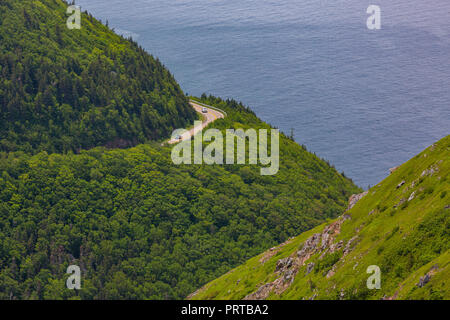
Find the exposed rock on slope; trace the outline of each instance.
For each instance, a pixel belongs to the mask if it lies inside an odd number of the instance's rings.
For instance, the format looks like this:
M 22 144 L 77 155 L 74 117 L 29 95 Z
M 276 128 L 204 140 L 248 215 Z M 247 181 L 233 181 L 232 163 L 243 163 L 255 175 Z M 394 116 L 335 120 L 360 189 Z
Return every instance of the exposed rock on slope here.
M 299 271 L 300 267 L 304 266 L 313 255 L 318 254 L 322 256 L 342 250 L 344 256 L 350 252 L 357 238 L 357 236 L 349 240 L 344 247 L 344 241 L 335 241 L 336 236 L 340 233 L 341 226 L 344 221 L 351 219 L 349 215 L 344 215 L 328 226 L 320 233 L 314 234 L 310 237 L 302 244 L 300 249 L 289 256 L 289 257 L 278 260 L 275 269 L 275 273 L 281 276 L 270 283 L 263 284 L 257 291 L 246 296 L 244 300 L 257 300 L 266 299 L 272 291 L 278 295 L 283 293 L 293 282 L 295 277 Z M 367 192 L 351 196 L 349 202 L 349 208 L 352 208 Z M 312 262 L 307 264 L 306 271 L 306 275 L 312 272 L 315 265 L 316 264 Z

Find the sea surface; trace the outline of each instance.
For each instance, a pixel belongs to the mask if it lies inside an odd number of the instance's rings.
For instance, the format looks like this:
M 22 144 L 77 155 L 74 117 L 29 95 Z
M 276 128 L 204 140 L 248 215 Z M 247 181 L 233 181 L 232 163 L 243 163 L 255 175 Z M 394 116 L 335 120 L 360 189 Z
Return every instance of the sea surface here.
M 159 58 L 173 73 L 185 92 L 195 95 L 206 93 L 241 101 L 252 108 L 260 118 L 288 134 L 293 131 L 296 140 L 321 157 L 328 160 L 363 188 L 376 184 L 388 175 L 388 169 L 404 162 L 450 132 L 450 0 L 376 0 L 176 0 L 76 0 L 77 4 L 114 28 L 117 33 L 132 37 L 151 53 Z M 381 30 L 369 30 L 366 25 L 367 9 L 372 3 L 381 7 Z

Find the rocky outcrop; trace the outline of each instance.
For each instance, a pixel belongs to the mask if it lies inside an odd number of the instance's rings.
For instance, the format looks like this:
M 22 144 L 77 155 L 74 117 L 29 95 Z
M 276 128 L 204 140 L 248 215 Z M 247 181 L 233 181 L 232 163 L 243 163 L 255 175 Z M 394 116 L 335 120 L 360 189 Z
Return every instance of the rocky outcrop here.
M 355 244 L 357 239 L 358 239 L 358 236 L 354 236 L 348 241 L 345 247 L 344 252 L 343 251 L 344 256 L 346 255 L 353 250 Z
M 305 265 L 310 258 L 318 253 L 322 253 L 319 259 L 324 257 L 325 254 L 334 252 L 343 249 L 345 242 L 342 240 L 335 242 L 335 238 L 340 232 L 342 224 L 347 220 L 352 218 L 346 214 L 340 217 L 334 222 L 324 228 L 322 232 L 314 234 L 307 239 L 291 256 L 278 260 L 274 272 L 280 276 L 272 282 L 261 285 L 256 291 L 246 296 L 243 300 L 259 300 L 266 299 L 272 292 L 279 295 L 285 291 L 293 282 L 300 268 L 306 265 L 306 275 L 314 271 L 315 263 L 311 262 Z M 357 237 L 353 237 L 345 246 L 345 252 L 350 252 L 353 248 Z
M 287 257 L 287 258 L 279 260 L 278 261 L 276 267 L 275 272 L 279 272 L 283 270 L 289 269 L 291 266 L 293 262 L 293 259 L 289 257 Z
M 431 276 L 428 274 L 424 275 L 426 276 L 421 277 L 418 284 L 416 285 L 420 288 L 421 288 L 427 284 L 431 279 Z
M 279 295 L 285 291 L 293 282 L 300 268 L 306 265 L 306 269 L 305 271 L 306 275 L 314 271 L 315 263 L 311 262 L 305 265 L 311 257 L 319 253 L 320 255 L 319 259 L 323 259 L 326 254 L 334 253 L 339 250 L 343 250 L 343 257 L 352 251 L 357 242 L 358 236 L 351 238 L 346 244 L 343 239 L 335 243 L 335 238 L 340 232 L 342 224 L 347 220 L 351 219 L 350 214 L 342 214 L 336 221 L 325 227 L 321 233 L 314 234 L 307 239 L 299 248 L 299 249 L 288 257 L 278 260 L 274 272 L 280 276 L 277 279 L 269 283 L 263 284 L 254 292 L 246 296 L 243 300 L 259 300 L 266 299 L 272 292 Z M 347 211 L 350 209 L 369 192 L 365 192 L 360 194 L 355 194 L 350 197 Z M 260 260 L 260 262 L 267 261 L 269 257 L 274 256 L 278 249 L 273 248 L 266 252 Z M 327 278 L 333 276 L 337 266 L 335 264 L 327 274 Z
M 267 298 L 273 289 L 273 283 L 267 283 L 269 284 L 265 284 L 260 287 L 259 287 L 257 291 L 245 297 L 243 300 L 263 300 Z
M 395 206 L 394 204 L 394 208 L 397 208 L 403 205 L 406 201 L 405 197 L 404 199 L 403 197 Z
M 395 167 L 389 169 L 390 174 L 394 173 L 399 167 L 399 166 Z
M 421 288 L 425 286 L 431 280 L 432 276 L 436 273 L 439 268 L 439 267 L 437 264 L 433 266 L 430 271 L 420 278 L 418 283 L 417 284 L 416 283 L 417 287 Z
M 362 198 L 368 194 L 368 191 L 358 194 L 355 194 L 350 197 L 348 206 L 347 211 L 348 211 L 354 207 L 358 201 L 362 199 Z
M 430 176 L 431 176 L 435 173 L 439 171 L 439 167 L 438 169 L 437 165 L 432 165 L 431 167 L 427 169 L 422 172 L 421 177 Z
M 397 189 L 401 188 L 406 182 L 404 180 L 402 181 L 397 185 Z
M 312 272 L 313 268 L 314 270 L 315 263 L 309 263 L 307 266 L 306 271 L 306 275 Z

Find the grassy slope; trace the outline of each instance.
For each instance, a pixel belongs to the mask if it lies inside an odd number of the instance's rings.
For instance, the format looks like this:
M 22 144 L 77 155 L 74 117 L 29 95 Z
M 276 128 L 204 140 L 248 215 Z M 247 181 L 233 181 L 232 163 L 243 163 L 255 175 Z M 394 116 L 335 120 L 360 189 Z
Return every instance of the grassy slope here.
M 294 280 L 286 290 L 277 294 L 272 291 L 267 298 L 272 299 L 368 299 L 393 298 L 400 299 L 450 299 L 450 252 L 449 218 L 450 190 L 449 180 L 450 164 L 450 136 L 447 136 L 406 163 L 375 187 L 347 213 L 352 218 L 343 222 L 341 230 L 334 240 L 334 244 L 343 239 L 344 247 L 351 238 L 357 236 L 353 249 L 344 257 L 341 249 L 332 254 L 326 253 L 321 260 L 322 251 L 318 250 L 299 268 Z M 252 258 L 248 262 L 217 279 L 199 290 L 193 299 L 242 299 L 265 284 L 279 278 L 283 274 L 274 272 L 278 261 L 289 256 L 295 257 L 297 252 L 308 238 L 316 233 L 321 233 L 328 224 L 324 224 L 293 239 L 285 245 L 280 247 L 276 254 L 264 263 L 260 262 L 262 255 Z M 381 290 L 368 290 L 365 283 L 370 275 L 365 272 L 370 265 L 378 265 L 381 269 Z M 421 288 L 416 285 L 423 276 L 431 270 L 436 264 L 439 269 L 432 271 L 431 281 Z M 315 263 L 314 269 L 306 276 L 306 267 L 311 262 Z M 332 268 L 336 273 L 331 276 L 325 276 Z M 414 198 L 408 201 L 412 192 L 416 192 Z M 397 187 L 404 180 L 404 185 Z M 432 168 L 435 172 L 426 171 Z

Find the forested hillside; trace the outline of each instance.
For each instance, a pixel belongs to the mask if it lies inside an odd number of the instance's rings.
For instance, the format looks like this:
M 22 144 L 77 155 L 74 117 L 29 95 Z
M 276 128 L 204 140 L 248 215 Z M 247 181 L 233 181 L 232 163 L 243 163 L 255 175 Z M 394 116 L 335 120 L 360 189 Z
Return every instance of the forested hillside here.
M 244 165 L 174 165 L 170 159 L 171 148 L 153 144 L 140 145 L 134 148 L 109 150 L 99 147 L 76 154 L 49 154 L 45 151 L 31 156 L 22 152 L 0 153 L 0 293 L 1 299 L 51 299 L 55 298 L 110 299 L 182 299 L 197 288 L 266 249 L 341 213 L 346 207 L 348 196 L 361 191 L 330 166 L 285 136 L 280 137 L 280 172 L 274 176 L 261 176 L 258 166 Z M 224 109 L 229 116 L 214 123 L 216 128 L 269 128 L 249 110 L 236 102 L 204 97 L 204 101 Z M 78 291 L 66 290 L 65 283 L 67 265 L 79 265 L 82 270 L 82 289 Z
M 60 0 L 0 0 L 0 151 L 23 151 L 35 153 L 40 151 L 57 152 L 77 151 L 97 146 L 127 147 L 151 140 L 167 137 L 175 128 L 184 127 L 196 117 L 185 96 L 168 70 L 133 41 L 124 39 L 86 13 L 82 14 L 80 30 L 66 28 L 67 4 Z
M 203 287 L 190 297 L 194 299 L 409 299 L 450 299 L 450 136 L 447 136 L 401 166 L 386 179 L 355 199 L 362 198 L 348 211 L 337 219 L 322 225 L 265 252 Z M 368 288 L 367 282 L 374 273 L 375 269 L 367 269 L 371 265 L 380 269 L 380 288 Z

